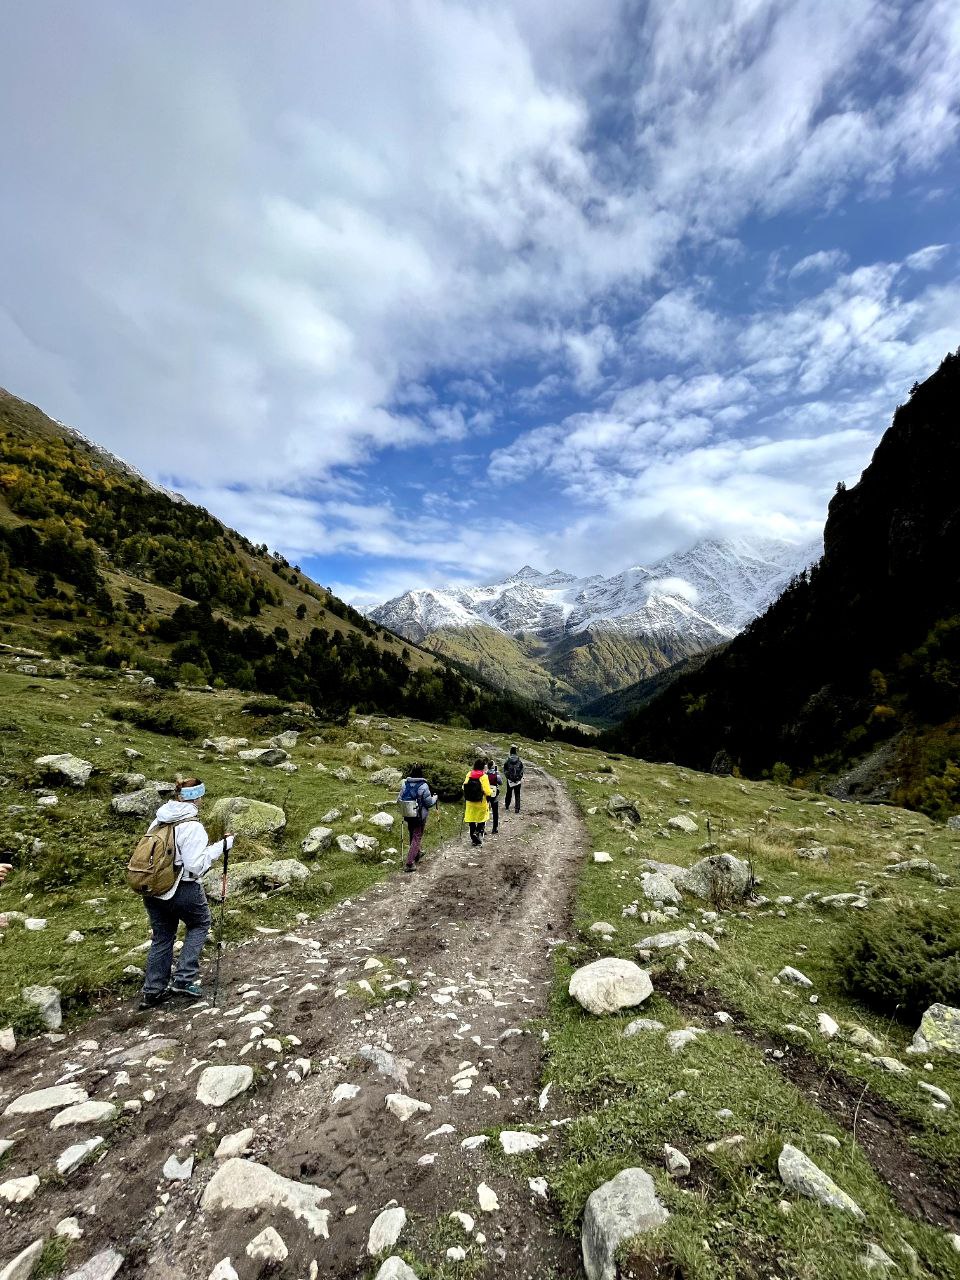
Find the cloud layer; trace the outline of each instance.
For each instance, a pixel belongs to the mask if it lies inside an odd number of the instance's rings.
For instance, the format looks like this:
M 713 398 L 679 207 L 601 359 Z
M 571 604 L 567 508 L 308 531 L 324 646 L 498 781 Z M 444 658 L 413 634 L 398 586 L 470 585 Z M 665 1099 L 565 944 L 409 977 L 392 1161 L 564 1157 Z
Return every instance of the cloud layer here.
M 960 10 L 942 0 L 897 5 L 885 0 L 717 0 L 706 22 L 700 0 L 605 3 L 424 0 L 262 10 L 215 1 L 153 8 L 108 2 L 91 10 L 52 0 L 10 15 L 0 109 L 9 126 L 0 141 L 0 381 L 203 502 L 248 533 L 292 554 L 359 599 L 410 584 L 409 575 L 477 578 L 531 560 L 590 571 L 652 558 L 705 533 L 750 531 L 805 538 L 818 529 L 833 484 L 856 477 L 896 402 L 958 342 L 955 198 L 960 97 Z

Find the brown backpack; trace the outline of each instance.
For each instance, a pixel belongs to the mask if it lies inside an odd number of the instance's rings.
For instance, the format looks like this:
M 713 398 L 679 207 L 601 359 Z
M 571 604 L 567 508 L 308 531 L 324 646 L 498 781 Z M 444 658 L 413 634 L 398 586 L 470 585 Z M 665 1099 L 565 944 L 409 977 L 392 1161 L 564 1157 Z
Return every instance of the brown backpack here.
M 146 834 L 138 841 L 127 869 L 127 883 L 132 890 L 144 897 L 162 895 L 172 889 L 177 877 L 176 854 L 176 828 L 179 823 L 163 823 Z

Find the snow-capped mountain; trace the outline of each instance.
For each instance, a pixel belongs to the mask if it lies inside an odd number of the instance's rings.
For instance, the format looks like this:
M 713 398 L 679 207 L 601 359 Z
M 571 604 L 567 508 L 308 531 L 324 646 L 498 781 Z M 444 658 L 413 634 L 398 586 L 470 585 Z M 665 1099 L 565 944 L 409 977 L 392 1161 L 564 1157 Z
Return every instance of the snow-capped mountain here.
M 600 575 L 579 577 L 557 570 L 545 574 L 527 565 L 504 581 L 473 587 L 415 588 L 371 610 L 373 620 L 419 643 L 435 632 L 486 626 L 513 636 L 530 633 L 550 642 L 585 631 L 612 630 L 633 636 L 680 637 L 701 649 L 731 638 L 769 605 L 793 577 L 819 557 L 820 545 L 801 545 L 768 539 L 760 541 L 706 540 L 651 565 L 631 567 L 607 579 Z

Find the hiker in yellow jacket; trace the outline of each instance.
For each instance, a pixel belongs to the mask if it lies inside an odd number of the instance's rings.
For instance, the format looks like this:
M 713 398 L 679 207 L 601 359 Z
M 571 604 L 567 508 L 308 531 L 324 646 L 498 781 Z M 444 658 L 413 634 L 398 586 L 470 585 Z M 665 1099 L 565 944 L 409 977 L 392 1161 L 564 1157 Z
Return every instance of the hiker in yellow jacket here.
M 466 777 L 463 786 L 465 803 L 464 822 L 469 824 L 471 842 L 478 847 L 482 845 L 488 813 L 488 801 L 492 797 L 493 791 L 485 770 L 485 759 L 478 759 Z

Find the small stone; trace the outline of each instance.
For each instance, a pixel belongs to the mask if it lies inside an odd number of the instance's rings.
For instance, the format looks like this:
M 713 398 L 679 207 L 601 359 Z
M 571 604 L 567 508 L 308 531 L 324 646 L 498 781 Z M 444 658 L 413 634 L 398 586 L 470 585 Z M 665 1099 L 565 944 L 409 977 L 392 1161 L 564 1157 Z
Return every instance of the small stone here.
M 663 1150 L 665 1167 L 671 1176 L 679 1178 L 687 1176 L 690 1172 L 691 1167 L 690 1162 L 686 1156 L 676 1148 L 668 1144 L 664 1144 Z
M 789 1144 L 785 1144 L 778 1159 L 778 1169 L 783 1182 L 791 1189 L 822 1204 L 847 1212 L 858 1218 L 863 1218 L 863 1212 L 853 1199 L 799 1149 Z
M 175 1155 L 171 1155 L 164 1164 L 162 1171 L 164 1178 L 170 1181 L 183 1182 L 189 1180 L 192 1174 L 194 1163 L 194 1156 L 190 1155 L 183 1161 L 179 1160 Z
M 59 1156 L 56 1162 L 56 1168 L 58 1173 L 65 1176 L 72 1172 L 88 1159 L 91 1154 L 104 1143 L 104 1139 L 99 1136 L 81 1143 L 70 1146 Z
M 430 1112 L 432 1109 L 431 1105 L 418 1100 L 401 1093 L 394 1093 L 386 1095 L 386 1107 L 403 1124 L 419 1112 Z
M 56 1235 L 69 1239 L 78 1240 L 82 1238 L 83 1232 L 78 1220 L 74 1215 L 63 1219 L 57 1223 L 54 1229 Z
M 249 1065 L 208 1066 L 201 1074 L 198 1082 L 196 1096 L 197 1100 L 206 1106 L 221 1107 L 235 1097 L 249 1089 L 253 1082 L 253 1070 Z
M 384 1262 L 376 1274 L 375 1280 L 418 1280 L 416 1273 L 399 1257 L 391 1257 Z
M 597 1015 L 640 1004 L 652 994 L 653 986 L 648 973 L 632 962 L 612 957 L 605 957 L 575 971 L 570 980 L 568 993 L 589 1012 Z
M 791 966 L 786 966 L 776 975 L 780 981 L 799 986 L 803 988 L 812 988 L 813 982 L 799 970 Z
M 207 1280 L 239 1280 L 239 1276 L 233 1265 L 230 1257 L 225 1257 L 216 1264 L 210 1274 Z
M 214 1153 L 215 1159 L 220 1160 L 239 1157 L 247 1153 L 252 1143 L 254 1136 L 254 1128 L 244 1128 L 234 1133 L 226 1135 L 221 1139 Z
M 818 1014 L 817 1022 L 820 1033 L 826 1040 L 832 1040 L 838 1035 L 840 1030 L 839 1025 L 829 1014 L 822 1012 Z
M 478 1204 L 482 1212 L 490 1213 L 499 1210 L 500 1206 L 498 1197 L 494 1190 L 485 1183 L 481 1183 L 477 1189 Z
M 523 1131 L 511 1131 L 503 1130 L 499 1136 L 503 1153 L 509 1155 L 518 1154 L 535 1150 L 548 1141 L 547 1137 Z
M 247 1256 L 268 1265 L 280 1263 L 288 1257 L 288 1249 L 282 1238 L 273 1227 L 268 1226 L 257 1235 L 250 1240 L 245 1249 Z
M 62 1016 L 60 998 L 60 991 L 56 987 L 44 985 L 31 985 L 22 989 L 20 998 L 27 1003 L 38 1007 L 44 1026 L 49 1030 L 58 1031 L 62 1023 Z
M 632 1020 L 624 1029 L 623 1037 L 632 1037 L 639 1034 L 649 1032 L 661 1032 L 666 1030 L 665 1024 L 653 1019 L 640 1018 Z
M 374 1219 L 368 1235 L 367 1253 L 374 1258 L 394 1246 L 407 1222 L 406 1211 L 400 1206 L 386 1208 Z

